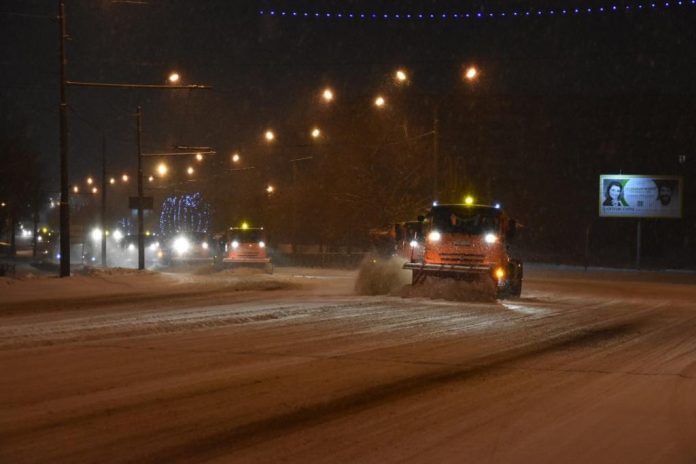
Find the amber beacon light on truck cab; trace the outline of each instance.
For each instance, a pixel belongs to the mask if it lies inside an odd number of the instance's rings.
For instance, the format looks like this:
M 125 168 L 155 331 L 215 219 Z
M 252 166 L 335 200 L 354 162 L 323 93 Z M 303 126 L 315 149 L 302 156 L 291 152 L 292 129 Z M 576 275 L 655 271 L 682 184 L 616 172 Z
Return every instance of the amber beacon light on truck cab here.
M 521 261 L 513 258 L 509 255 L 509 242 L 515 237 L 518 224 L 497 206 L 478 205 L 472 204 L 451 204 L 435 205 L 421 218 L 422 228 L 417 240 L 412 240 L 410 246 L 419 250 L 410 254 L 409 261 L 403 267 L 412 271 L 412 285 L 422 285 L 428 277 L 473 281 L 485 281 L 490 279 L 498 297 L 520 296 L 522 287 L 523 265 Z

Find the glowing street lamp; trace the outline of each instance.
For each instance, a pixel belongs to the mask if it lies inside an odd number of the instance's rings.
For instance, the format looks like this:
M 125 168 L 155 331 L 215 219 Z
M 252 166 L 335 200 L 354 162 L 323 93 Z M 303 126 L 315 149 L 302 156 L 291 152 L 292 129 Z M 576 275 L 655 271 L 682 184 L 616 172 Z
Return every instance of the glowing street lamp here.
M 157 167 L 157 173 L 161 176 L 165 176 L 168 172 L 168 168 L 164 163 L 160 163 Z
M 203 154 L 201 153 L 196 153 L 196 160 L 200 162 L 201 161 L 203 160 Z
M 121 178 L 123 182 L 128 182 L 129 178 L 130 177 L 126 174 L 123 174 Z
M 114 185 L 116 181 L 114 177 L 112 177 L 109 179 L 109 183 L 113 185 L 113 183 Z
M 75 193 L 79 193 L 79 188 L 78 186 L 74 186 L 73 188 L 73 192 Z
M 98 193 L 98 189 L 97 187 L 93 187 L 91 190 L 93 194 L 97 194 Z
M 94 182 L 92 177 L 88 177 L 86 181 L 88 185 L 92 185 L 93 183 Z
M 275 189 L 274 188 L 272 185 L 268 185 L 266 189 L 266 191 L 269 195 L 273 193 L 274 193 Z
M 172 72 L 168 77 L 168 82 L 171 84 L 175 84 L 179 83 L 180 79 L 180 75 L 176 72 Z
M 476 67 L 475 66 L 471 66 L 466 69 L 464 76 L 467 80 L 471 81 L 477 78 L 479 73 Z
M 232 160 L 234 163 L 238 163 L 240 160 L 240 155 L 238 153 L 234 153 L 232 156 Z
M 408 76 L 404 70 L 400 69 L 398 69 L 395 74 L 395 78 L 398 83 L 403 83 L 407 81 L 408 80 Z
M 151 175 L 148 177 L 148 181 L 151 182 L 155 181 L 154 180 L 154 176 L 152 175 Z
M 312 138 L 316 138 L 315 139 L 321 136 L 321 132 L 319 128 L 315 127 L 312 131 L 311 134 Z
M 322 98 L 326 103 L 333 101 L 334 97 L 334 93 L 333 92 L 330 88 L 326 88 L 322 93 Z
M 269 142 L 271 142 L 275 140 L 275 135 L 273 131 L 269 130 L 267 130 L 264 135 L 265 139 Z
M 383 108 L 384 107 L 386 103 L 385 99 L 381 96 L 378 96 L 374 101 L 375 106 L 379 108 Z
M 189 175 L 193 175 L 194 173 L 195 172 L 193 167 L 189 166 L 187 169 L 187 174 Z

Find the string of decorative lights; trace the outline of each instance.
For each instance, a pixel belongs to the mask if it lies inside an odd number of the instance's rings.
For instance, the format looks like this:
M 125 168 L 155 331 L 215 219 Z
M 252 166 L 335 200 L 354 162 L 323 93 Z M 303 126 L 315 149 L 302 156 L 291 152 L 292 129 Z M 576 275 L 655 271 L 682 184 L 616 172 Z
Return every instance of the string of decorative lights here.
M 166 237 L 179 233 L 207 233 L 209 228 L 210 222 L 211 206 L 203 200 L 203 195 L 199 192 L 194 193 L 168 197 L 163 203 L 160 216 L 160 234 Z
M 341 11 L 337 12 L 275 9 L 258 10 L 259 16 L 266 16 L 288 18 L 301 18 L 370 21 L 453 21 L 510 18 L 516 18 L 550 16 L 573 16 L 597 14 L 610 14 L 622 11 L 647 11 L 692 6 L 696 6 L 696 0 L 673 0 L 658 2 L 643 2 L 623 5 L 611 4 L 606 6 L 562 8 L 555 8 L 539 9 L 535 8 L 510 10 L 493 12 L 464 12 L 456 13 L 434 12 L 385 12 Z

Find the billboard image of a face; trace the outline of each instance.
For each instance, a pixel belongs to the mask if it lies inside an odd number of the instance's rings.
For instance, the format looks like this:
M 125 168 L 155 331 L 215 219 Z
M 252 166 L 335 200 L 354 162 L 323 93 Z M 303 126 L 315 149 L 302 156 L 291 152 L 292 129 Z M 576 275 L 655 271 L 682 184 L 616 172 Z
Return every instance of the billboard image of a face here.
M 600 175 L 599 215 L 603 217 L 641 217 L 664 218 L 680 218 L 682 201 L 681 196 L 681 178 L 672 176 L 620 175 Z

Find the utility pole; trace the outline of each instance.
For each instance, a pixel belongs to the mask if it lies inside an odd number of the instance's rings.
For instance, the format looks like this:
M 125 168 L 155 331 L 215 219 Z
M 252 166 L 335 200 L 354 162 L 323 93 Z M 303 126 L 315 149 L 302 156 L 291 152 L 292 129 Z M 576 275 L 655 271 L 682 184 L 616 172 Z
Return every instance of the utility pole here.
M 433 110 L 433 201 L 436 202 L 439 200 L 438 193 L 439 189 L 438 180 L 438 173 L 439 169 L 438 165 L 439 159 L 439 130 L 438 103 L 436 103 Z
M 138 222 L 138 269 L 142 271 L 145 267 L 144 230 L 143 192 L 143 180 L 142 157 L 142 116 L 141 107 L 138 105 L 136 114 L 137 122 L 137 148 L 138 152 L 137 167 L 137 178 L 138 200 L 137 216 Z
M 101 207 L 101 261 L 102 267 L 107 267 L 107 248 L 106 221 L 107 189 L 106 166 L 106 138 L 104 134 L 102 137 L 102 184 Z
M 66 65 L 65 46 L 66 32 L 64 6 L 64 0 L 58 0 L 59 15 L 58 19 L 59 27 L 59 52 L 60 74 L 60 174 L 61 191 L 60 204 L 60 277 L 66 277 L 70 276 L 70 249 L 69 196 L 68 157 L 68 137 L 66 77 Z

